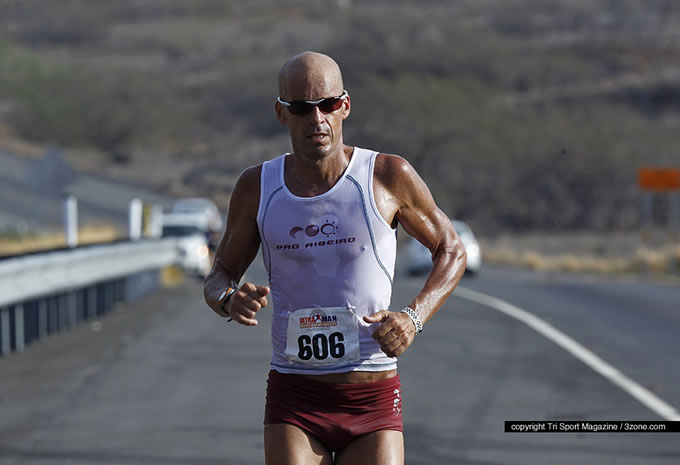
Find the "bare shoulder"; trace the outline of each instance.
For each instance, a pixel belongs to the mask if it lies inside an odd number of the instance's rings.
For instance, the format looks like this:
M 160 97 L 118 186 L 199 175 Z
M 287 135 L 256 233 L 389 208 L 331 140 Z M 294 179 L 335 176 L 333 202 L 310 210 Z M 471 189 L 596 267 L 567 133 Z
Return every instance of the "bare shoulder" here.
M 258 187 L 259 189 L 263 163 L 258 165 L 252 166 L 244 170 L 240 175 L 236 185 L 237 187 L 246 188 Z
M 259 164 L 248 168 L 241 173 L 232 192 L 230 203 L 230 210 L 235 208 L 241 211 L 247 211 L 252 214 L 256 214 L 259 204 L 262 164 Z
M 429 201 L 430 195 L 429 191 L 426 185 L 414 168 L 406 159 L 398 155 L 391 154 L 379 153 L 376 158 L 374 169 L 374 179 L 385 195 L 392 197 L 399 207 L 410 205 L 424 201 Z
M 399 155 L 383 153 L 379 153 L 376 157 L 374 168 L 374 175 L 377 180 L 386 187 L 395 186 L 404 181 L 417 175 L 416 171 L 407 160 Z

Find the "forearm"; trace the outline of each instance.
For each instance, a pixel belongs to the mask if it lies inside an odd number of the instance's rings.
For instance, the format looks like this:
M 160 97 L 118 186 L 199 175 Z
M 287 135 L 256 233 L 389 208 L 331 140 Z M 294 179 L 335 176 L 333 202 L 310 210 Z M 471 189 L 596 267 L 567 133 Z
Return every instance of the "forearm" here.
M 427 322 L 442 306 L 458 284 L 464 273 L 466 264 L 466 255 L 464 247 L 459 239 L 449 245 L 443 245 L 436 249 L 433 255 L 433 266 L 421 292 L 415 297 L 410 306 L 419 316 L 423 323 Z

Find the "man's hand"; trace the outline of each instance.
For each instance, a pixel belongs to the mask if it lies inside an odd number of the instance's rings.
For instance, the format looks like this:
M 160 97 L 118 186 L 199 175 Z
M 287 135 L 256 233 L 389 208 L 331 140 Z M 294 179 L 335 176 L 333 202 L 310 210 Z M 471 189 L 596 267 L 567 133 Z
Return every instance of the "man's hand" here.
M 225 306 L 225 310 L 233 320 L 241 324 L 249 326 L 256 326 L 259 322 L 254 318 L 257 312 L 268 304 L 266 296 L 270 293 L 270 288 L 266 286 L 260 286 L 246 282 L 234 293 Z
M 364 321 L 368 323 L 382 323 L 373 333 L 372 337 L 378 341 L 383 352 L 388 356 L 393 357 L 397 357 L 403 353 L 412 343 L 416 333 L 416 329 L 414 324 L 410 317 L 405 313 L 401 312 L 394 312 L 382 310 L 373 314 L 364 317 Z

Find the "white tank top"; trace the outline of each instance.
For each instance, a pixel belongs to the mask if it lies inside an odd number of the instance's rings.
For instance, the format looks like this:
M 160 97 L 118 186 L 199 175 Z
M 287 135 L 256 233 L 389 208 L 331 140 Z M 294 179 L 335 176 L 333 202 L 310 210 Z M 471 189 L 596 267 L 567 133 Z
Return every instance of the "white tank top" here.
M 356 147 L 344 174 L 329 191 L 315 197 L 298 197 L 290 192 L 284 183 L 284 163 L 287 153 L 265 163 L 262 168 L 260 201 L 257 219 L 262 246 L 263 260 L 269 276 L 273 306 L 271 368 L 282 373 L 319 374 L 353 371 L 382 371 L 396 369 L 396 358 L 387 357 L 371 335 L 378 325 L 365 323 L 362 317 L 390 307 L 396 254 L 396 232 L 379 213 L 373 195 L 373 169 L 377 153 Z

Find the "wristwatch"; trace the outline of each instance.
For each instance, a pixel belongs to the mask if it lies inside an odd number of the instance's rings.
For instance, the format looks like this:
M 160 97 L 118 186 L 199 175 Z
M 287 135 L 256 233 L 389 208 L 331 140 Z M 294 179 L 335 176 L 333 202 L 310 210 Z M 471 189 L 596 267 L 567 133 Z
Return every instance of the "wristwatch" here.
M 218 298 L 220 307 L 221 310 L 226 313 L 225 306 L 228 301 L 231 297 L 237 290 L 238 289 L 234 287 L 230 287 L 228 288 L 223 290 L 220 294 Z M 232 321 L 231 317 L 228 318 L 227 322 Z
M 422 332 L 423 328 L 423 324 L 417 312 L 415 312 L 412 308 L 408 307 L 404 307 L 400 312 L 406 313 L 411 319 L 416 329 L 416 334 L 420 334 Z

